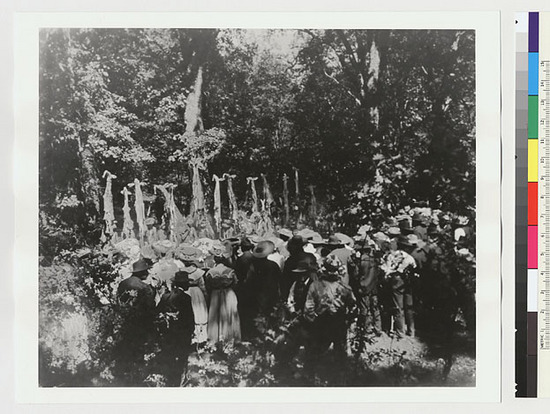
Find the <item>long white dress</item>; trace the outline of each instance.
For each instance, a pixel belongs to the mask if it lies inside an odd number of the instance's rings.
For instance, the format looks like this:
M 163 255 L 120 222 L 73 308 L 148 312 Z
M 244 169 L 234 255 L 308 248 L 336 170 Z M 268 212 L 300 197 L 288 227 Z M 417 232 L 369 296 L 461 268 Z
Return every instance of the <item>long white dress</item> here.
M 191 299 L 195 322 L 195 341 L 198 343 L 206 342 L 208 338 L 208 309 L 206 301 L 206 290 L 204 276 L 206 272 L 196 267 L 195 270 L 190 269 L 189 278 L 192 281 L 196 282 L 197 286 L 190 286 L 186 293 L 191 297 Z
M 207 282 L 211 290 L 208 327 L 208 339 L 214 343 L 221 341 L 241 341 L 241 335 L 240 320 L 238 312 L 238 304 L 236 295 L 232 288 L 236 284 L 237 280 L 235 272 L 230 268 L 222 264 L 218 264 L 208 272 L 206 276 Z

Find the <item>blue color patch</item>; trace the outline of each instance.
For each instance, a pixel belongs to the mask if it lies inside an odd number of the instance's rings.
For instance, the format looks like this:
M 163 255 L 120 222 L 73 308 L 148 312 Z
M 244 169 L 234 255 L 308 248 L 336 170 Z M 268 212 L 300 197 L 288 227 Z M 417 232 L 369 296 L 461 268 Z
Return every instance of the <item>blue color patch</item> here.
M 539 52 L 529 52 L 528 61 L 529 59 L 528 68 L 528 95 L 538 95 L 539 68 Z

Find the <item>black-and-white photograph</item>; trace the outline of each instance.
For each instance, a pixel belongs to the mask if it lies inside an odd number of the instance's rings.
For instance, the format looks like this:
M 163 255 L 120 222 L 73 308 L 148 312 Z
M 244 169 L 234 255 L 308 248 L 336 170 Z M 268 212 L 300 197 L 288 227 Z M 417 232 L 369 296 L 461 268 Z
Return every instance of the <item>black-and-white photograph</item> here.
M 476 387 L 476 31 L 460 29 L 244 29 L 221 28 L 42 28 L 39 34 L 39 287 L 38 371 L 40 387 Z

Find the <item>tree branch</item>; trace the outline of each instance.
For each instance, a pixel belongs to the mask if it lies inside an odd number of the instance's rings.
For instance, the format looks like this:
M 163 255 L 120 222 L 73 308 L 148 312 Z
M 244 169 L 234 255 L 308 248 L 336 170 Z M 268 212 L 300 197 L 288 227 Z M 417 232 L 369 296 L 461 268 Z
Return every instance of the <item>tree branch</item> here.
M 326 70 L 323 70 L 323 71 L 325 75 L 326 76 L 344 89 L 348 95 L 349 95 L 354 99 L 358 106 L 361 106 L 361 100 L 358 98 L 346 87 L 333 76 L 327 73 Z

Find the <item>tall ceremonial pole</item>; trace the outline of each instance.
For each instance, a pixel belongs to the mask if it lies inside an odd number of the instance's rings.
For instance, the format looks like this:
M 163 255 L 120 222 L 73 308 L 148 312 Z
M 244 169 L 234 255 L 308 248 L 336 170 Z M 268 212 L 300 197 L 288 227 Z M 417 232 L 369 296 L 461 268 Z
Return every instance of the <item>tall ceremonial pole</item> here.
M 138 225 L 139 235 L 139 239 L 142 244 L 144 241 L 144 237 L 146 229 L 145 220 L 145 210 L 143 198 L 143 194 L 141 188 L 142 183 L 136 178 L 134 181 L 133 185 L 135 188 L 135 201 L 134 205 L 136 214 L 136 218 Z
M 293 167 L 293 168 L 295 175 L 295 194 L 297 202 L 298 205 L 299 203 L 300 198 L 299 185 L 299 172 L 297 168 L 295 167 Z
M 247 177 L 247 182 L 250 186 L 252 194 L 252 212 L 257 212 L 259 211 L 258 204 L 258 198 L 255 185 L 255 181 L 259 178 L 257 177 Z
M 220 181 L 224 181 L 226 178 L 219 178 L 215 173 L 213 176 L 213 181 L 215 181 L 214 198 L 214 217 L 216 226 L 216 230 L 219 236 L 221 236 L 221 198 Z
M 130 215 L 129 196 L 130 193 L 126 186 L 125 186 L 122 192 L 121 192 L 124 196 L 124 202 L 123 211 L 124 215 L 123 228 L 123 235 L 127 238 L 135 238 L 134 229 L 134 223 Z
M 315 221 L 317 216 L 317 203 L 315 194 L 314 190 L 315 186 L 313 185 L 309 185 L 308 187 L 310 191 L 310 200 L 309 215 L 311 220 Z
M 227 187 L 227 191 L 229 200 L 229 204 L 231 212 L 231 217 L 235 222 L 236 224 L 238 217 L 238 207 L 235 194 L 234 192 L 232 183 L 234 178 L 236 178 L 236 175 L 232 175 L 224 172 L 223 176 L 227 181 L 228 186 Z
M 263 189 L 264 203 L 265 209 L 269 214 L 271 211 L 271 205 L 273 204 L 274 200 L 273 196 L 270 189 L 269 184 L 268 185 L 266 174 L 262 173 L 261 175 L 263 183 Z
M 302 214 L 300 198 L 299 181 L 299 172 L 297 168 L 293 167 L 295 178 L 295 200 L 296 208 L 298 212 L 298 215 L 297 220 L 301 220 L 302 218 Z
M 283 175 L 283 198 L 285 214 L 285 225 L 287 225 L 289 221 L 290 215 L 289 199 L 288 182 L 288 176 L 285 172 Z
M 103 201 L 105 229 L 102 235 L 102 240 L 106 242 L 107 238 L 111 239 L 114 234 L 114 221 L 115 221 L 113 200 L 112 189 L 112 180 L 117 178 L 117 176 L 112 174 L 106 169 L 103 174 L 103 178 L 107 178 L 105 190 L 103 197 Z

